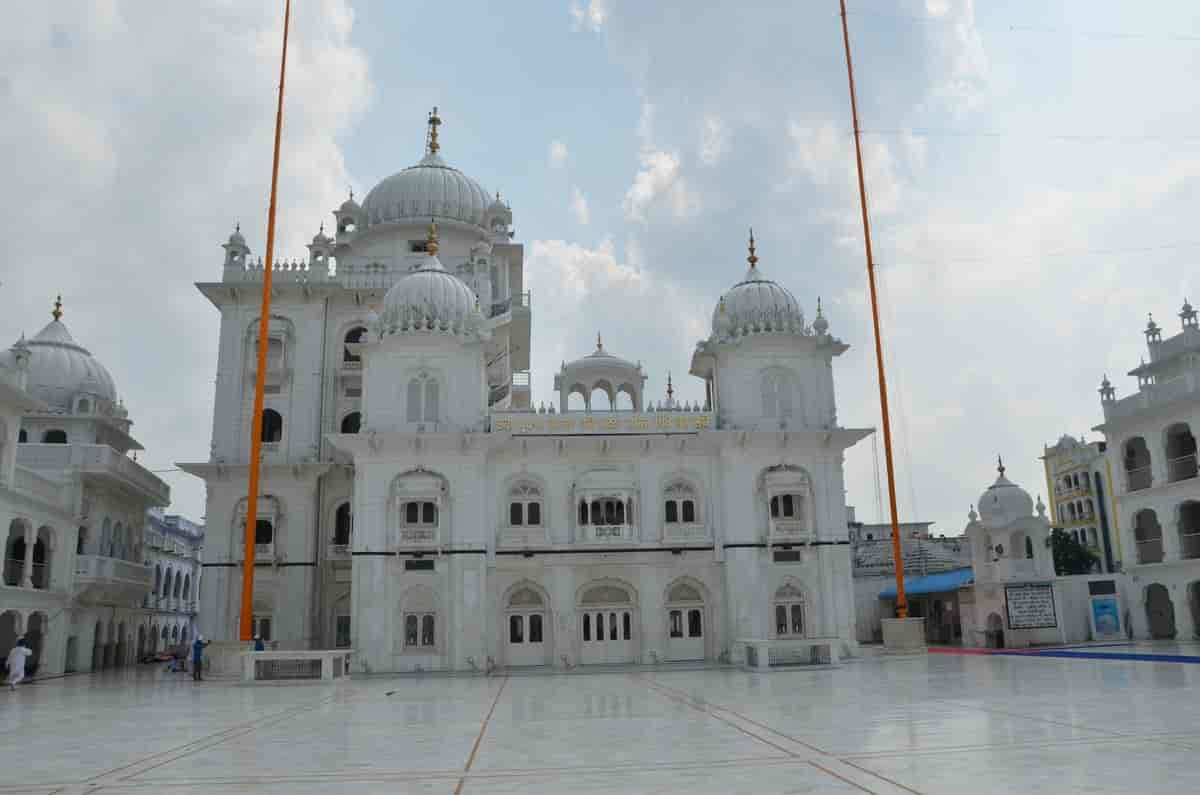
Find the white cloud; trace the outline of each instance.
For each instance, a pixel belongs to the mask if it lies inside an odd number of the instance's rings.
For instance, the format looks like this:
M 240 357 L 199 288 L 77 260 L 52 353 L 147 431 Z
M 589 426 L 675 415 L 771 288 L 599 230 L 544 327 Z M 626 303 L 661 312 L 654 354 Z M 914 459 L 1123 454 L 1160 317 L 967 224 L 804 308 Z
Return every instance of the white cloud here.
M 953 110 L 961 112 L 978 110 L 983 104 L 990 77 L 990 64 L 980 35 L 976 26 L 974 0 L 926 0 L 926 11 L 929 16 L 947 25 L 947 34 L 936 37 L 933 42 L 940 62 L 937 66 L 939 78 L 934 88 L 936 94 L 948 99 Z
M 191 282 L 220 279 L 221 244 L 238 219 L 257 256 L 263 252 L 282 15 L 275 4 L 229 3 L 212 6 L 146 3 L 32 4 L 23 9 L 22 23 L 0 29 L 4 66 L 0 89 L 8 122 L 0 126 L 0 166 L 11 189 L 0 193 L 0 214 L 20 220 L 20 233 L 9 236 L 6 258 L 21 272 L 0 291 L 0 335 L 34 334 L 47 320 L 52 296 L 63 293 L 68 327 L 111 371 L 135 422 L 133 433 L 148 448 L 138 459 L 150 469 L 170 469 L 174 461 L 208 459 L 219 317 Z M 368 105 L 371 94 L 366 58 L 349 40 L 354 15 L 345 0 L 318 0 L 292 18 L 279 197 L 280 255 L 297 256 L 350 182 L 339 142 Z M 168 473 L 176 508 L 200 519 L 204 505 L 204 483 L 183 473 Z
M 527 247 L 525 259 L 526 283 L 534 286 L 533 298 L 538 328 L 553 329 L 553 333 L 535 333 L 532 340 L 533 394 L 535 402 L 551 399 L 552 378 L 560 362 L 591 352 L 597 331 L 601 332 L 608 350 L 636 361 L 642 355 L 654 355 L 657 361 L 687 362 L 696 340 L 705 336 L 707 318 L 711 315 L 711 299 L 666 276 L 644 268 L 637 243 L 626 242 L 624 262 L 618 259 L 612 240 L 607 238 L 594 248 L 561 240 L 534 240 Z M 647 390 L 661 390 L 666 374 L 648 366 L 651 381 Z M 688 399 L 703 399 L 698 386 L 677 378 L 677 387 L 695 389 Z M 663 313 L 662 306 L 670 304 L 672 311 Z M 646 339 L 654 339 L 654 346 L 646 346 Z
M 569 5 L 569 9 L 572 21 L 572 30 L 589 30 L 597 32 L 602 29 L 608 17 L 606 0 L 589 0 L 585 6 L 577 0 Z
M 591 220 L 589 204 L 585 196 L 579 188 L 575 187 L 572 191 L 572 196 L 570 204 L 570 210 L 575 222 L 581 225 L 589 225 Z
M 553 140 L 549 146 L 549 156 L 550 164 L 554 167 L 562 167 L 566 162 L 568 158 L 568 149 L 565 143 L 559 140 Z
M 728 131 L 721 118 L 713 114 L 706 114 L 703 119 L 701 137 L 698 153 L 700 161 L 706 165 L 715 165 L 725 153 L 728 145 Z
M 689 184 L 683 173 L 681 157 L 678 152 L 659 148 L 654 142 L 654 105 L 644 101 L 641 107 L 638 130 L 638 136 L 641 141 L 639 156 L 639 169 L 624 198 L 624 215 L 627 222 L 646 223 L 649 219 L 649 213 L 653 207 L 660 204 L 665 207 L 671 218 L 681 220 L 695 215 L 700 212 L 702 205 L 700 196 Z

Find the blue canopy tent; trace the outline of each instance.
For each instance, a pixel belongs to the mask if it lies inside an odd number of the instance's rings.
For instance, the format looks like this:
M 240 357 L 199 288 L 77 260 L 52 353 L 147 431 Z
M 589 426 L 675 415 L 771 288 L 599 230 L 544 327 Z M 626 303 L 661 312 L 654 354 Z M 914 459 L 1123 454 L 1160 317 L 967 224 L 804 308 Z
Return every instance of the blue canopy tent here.
M 973 569 L 968 567 L 912 578 L 906 577 L 906 595 L 913 596 L 953 592 L 966 585 L 972 584 L 974 580 Z M 895 599 L 897 595 L 896 586 L 894 582 L 879 594 L 879 599 Z

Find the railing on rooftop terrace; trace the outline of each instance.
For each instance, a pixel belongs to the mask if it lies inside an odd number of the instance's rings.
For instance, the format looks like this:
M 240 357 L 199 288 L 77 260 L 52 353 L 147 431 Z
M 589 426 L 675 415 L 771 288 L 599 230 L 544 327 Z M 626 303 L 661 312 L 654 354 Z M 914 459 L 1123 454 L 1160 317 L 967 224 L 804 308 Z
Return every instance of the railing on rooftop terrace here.
M 1192 454 L 1173 459 L 1167 461 L 1168 473 L 1168 482 L 1174 482 L 1189 479 L 1197 477 L 1198 471 L 1196 454 Z

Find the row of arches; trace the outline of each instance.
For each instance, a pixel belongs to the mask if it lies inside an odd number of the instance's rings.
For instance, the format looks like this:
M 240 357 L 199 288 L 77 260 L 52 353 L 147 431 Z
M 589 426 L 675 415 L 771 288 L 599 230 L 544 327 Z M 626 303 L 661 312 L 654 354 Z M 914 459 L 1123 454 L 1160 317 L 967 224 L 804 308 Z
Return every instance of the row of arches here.
M 1162 562 L 1166 557 L 1163 528 L 1156 511 L 1150 508 L 1139 510 L 1134 516 L 1132 523 L 1138 563 L 1142 564 Z M 1188 500 L 1179 504 L 1175 513 L 1174 522 L 1178 540 L 1179 557 L 1183 559 L 1200 558 L 1200 501 Z
M 1176 615 L 1176 608 L 1167 585 L 1156 582 L 1146 586 L 1143 595 L 1143 604 L 1146 615 L 1149 636 L 1153 639 L 1180 639 L 1180 630 L 1178 624 L 1181 617 Z M 1192 625 L 1192 637 L 1200 638 L 1200 579 L 1189 584 L 1186 589 L 1187 603 Z
M 161 598 L 167 598 L 182 599 L 189 602 L 194 601 L 199 597 L 193 588 L 192 576 L 190 571 L 168 565 L 164 567 L 161 563 L 156 563 L 154 585 L 151 595 Z
M 190 627 L 186 621 L 173 622 L 141 621 L 133 630 L 133 622 L 96 620 L 92 626 L 92 643 L 87 664 L 81 659 L 78 638 L 74 636 L 66 637 L 64 671 L 69 672 L 85 669 L 96 671 L 132 665 L 146 657 L 174 647 L 185 646 L 191 641 Z M 27 673 L 34 675 L 39 671 L 56 670 L 44 656 L 53 646 L 52 628 L 49 615 L 42 611 L 33 611 L 26 616 L 22 612 L 10 609 L 0 613 L 0 663 L 4 660 L 18 638 L 24 638 L 32 653 L 27 663 Z
M 51 587 L 52 561 L 55 545 L 55 532 L 50 526 L 41 526 L 34 532 L 32 523 L 22 519 L 14 519 L 10 523 L 4 549 L 3 570 L 3 583 L 12 587 L 28 587 L 36 589 L 47 589 Z
M 42 432 L 40 440 L 41 444 L 68 444 L 69 440 L 67 432 L 62 429 L 48 429 Z M 27 430 L 23 428 L 18 431 L 18 443 L 24 444 L 29 442 L 29 436 Z M 86 411 L 86 402 L 81 400 L 81 405 L 85 406 L 84 411 Z
M 1170 483 L 1197 477 L 1197 443 L 1188 423 L 1171 424 L 1163 432 L 1160 448 L 1162 452 L 1162 464 L 1156 469 L 1150 447 L 1143 435 L 1128 438 L 1122 445 L 1122 460 L 1128 492 L 1149 488 L 1158 480 Z

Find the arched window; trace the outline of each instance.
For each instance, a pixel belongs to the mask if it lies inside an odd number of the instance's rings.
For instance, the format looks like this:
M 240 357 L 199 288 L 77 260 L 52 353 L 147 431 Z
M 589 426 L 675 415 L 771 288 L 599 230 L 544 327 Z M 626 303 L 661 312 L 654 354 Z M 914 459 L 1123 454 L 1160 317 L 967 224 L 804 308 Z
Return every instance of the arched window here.
M 361 425 L 361 412 L 352 412 L 343 418 L 341 425 L 341 433 L 346 434 L 355 434 L 359 433 Z
M 257 519 L 255 525 L 255 541 L 256 545 L 269 545 L 273 543 L 274 528 L 271 520 L 267 519 Z
M 437 596 L 431 589 L 421 586 L 411 588 L 403 595 L 401 607 L 404 645 L 406 650 L 421 650 L 428 651 L 437 646 L 436 624 L 437 606 Z
M 542 492 L 535 484 L 524 482 L 514 485 L 509 491 L 509 524 L 514 527 L 523 525 L 538 526 L 542 524 Z
M 1127 479 L 1127 486 L 1129 491 L 1141 490 L 1150 487 L 1152 481 L 1150 452 L 1143 437 L 1134 437 L 1125 442 L 1123 449 L 1123 463 Z
M 173 582 L 173 572 L 168 568 L 164 577 L 160 596 L 165 598 L 169 596 L 170 594 Z
M 339 546 L 345 546 L 351 544 L 352 521 L 351 505 L 347 502 L 339 505 L 335 513 L 335 525 L 333 543 Z
M 763 372 L 761 379 L 761 386 L 763 402 L 763 417 L 785 419 L 793 416 L 794 380 L 790 372 L 781 368 L 773 368 Z
M 437 524 L 437 504 L 431 501 L 406 501 L 401 504 L 401 511 L 402 523 L 406 526 L 431 526 Z
M 76 545 L 77 555 L 84 555 L 87 544 L 87 528 L 82 526 L 78 528 L 77 543 Z
M 68 444 L 68 439 L 66 432 L 60 429 L 52 429 L 44 432 L 42 438 L 42 444 Z
M 1168 481 L 1173 482 L 1193 478 L 1198 475 L 1197 460 L 1197 447 L 1196 440 L 1187 423 L 1178 423 L 1169 427 L 1166 432 L 1166 451 L 1168 474 Z
M 1138 562 L 1143 564 L 1161 562 L 1164 556 L 1162 530 L 1155 511 L 1151 509 L 1144 509 L 1137 512 L 1134 518 L 1134 533 L 1137 550 Z
M 181 594 L 185 600 L 191 600 L 192 598 L 190 577 L 190 573 L 184 577 L 183 585 L 181 589 Z
M 698 522 L 695 490 L 688 482 L 678 481 L 668 486 L 664 491 L 664 521 L 669 524 Z
M 273 409 L 267 409 L 263 410 L 262 417 L 261 441 L 265 443 L 276 443 L 281 440 L 283 432 L 283 419 L 280 413 Z
M 776 591 L 773 602 L 774 614 L 774 624 L 777 637 L 803 637 L 805 633 L 804 597 L 803 592 L 788 582 Z
M 343 361 L 348 363 L 361 361 L 360 356 L 350 351 L 348 345 L 360 343 L 367 330 L 363 327 L 355 327 L 346 334 L 344 340 L 343 357 Z
M 1180 504 L 1178 511 L 1178 527 L 1180 542 L 1180 557 L 1187 559 L 1200 558 L 1200 502 L 1189 500 Z
M 1028 559 L 1034 559 L 1034 552 L 1032 539 L 1027 536 L 1024 543 L 1025 549 L 1025 557 Z
M 406 392 L 406 421 L 411 422 L 437 422 L 439 417 L 439 383 L 431 374 L 421 373 L 409 380 Z

